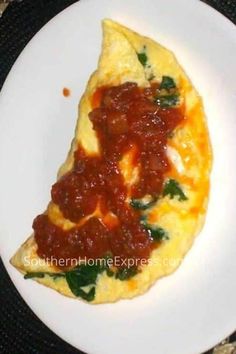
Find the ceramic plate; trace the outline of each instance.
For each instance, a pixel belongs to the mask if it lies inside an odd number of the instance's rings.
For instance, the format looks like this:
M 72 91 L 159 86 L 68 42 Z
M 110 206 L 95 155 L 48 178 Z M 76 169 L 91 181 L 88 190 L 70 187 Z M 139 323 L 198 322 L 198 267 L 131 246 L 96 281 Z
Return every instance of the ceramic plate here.
M 152 354 L 190 354 L 201 353 L 214 345 L 234 330 L 236 325 L 235 301 L 236 297 L 236 220 L 235 213 L 236 191 L 236 106 L 236 73 L 235 69 L 236 55 L 236 38 L 234 25 L 208 6 L 196 0 L 83 0 L 65 10 L 46 25 L 25 48 L 12 69 L 1 92 L 0 105 L 0 168 L 1 172 L 0 195 L 0 226 L 2 258 L 12 280 L 25 301 L 45 324 L 66 341 L 83 351 L 95 354 L 145 353 Z M 154 39 L 173 51 L 203 98 L 214 152 L 214 163 L 210 201 L 206 224 L 181 266 L 174 274 L 159 281 L 144 295 L 134 299 L 111 304 L 93 306 L 61 295 L 32 281 L 27 281 L 8 263 L 11 256 L 30 233 L 33 218 L 44 210 L 50 196 L 50 187 L 55 180 L 58 167 L 65 158 L 73 135 L 77 113 L 77 105 L 89 77 L 96 67 L 101 47 L 101 20 L 106 17 L 112 18 L 137 31 Z M 65 98 L 62 94 L 63 86 L 71 89 L 71 97 Z

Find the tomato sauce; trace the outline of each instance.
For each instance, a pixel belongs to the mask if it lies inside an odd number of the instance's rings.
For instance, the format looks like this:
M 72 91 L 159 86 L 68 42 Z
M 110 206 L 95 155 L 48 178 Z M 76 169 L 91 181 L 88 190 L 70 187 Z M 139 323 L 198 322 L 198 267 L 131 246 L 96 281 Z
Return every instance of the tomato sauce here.
M 62 91 L 64 97 L 69 97 L 71 93 L 69 89 L 65 87 L 64 87 Z
M 77 223 L 83 218 L 92 215 L 82 226 L 75 227 L 66 231 L 53 224 L 47 215 L 40 215 L 34 220 L 33 227 L 38 248 L 38 255 L 43 258 L 50 257 L 65 259 L 87 257 L 95 259 L 102 257 L 108 254 L 126 259 L 131 258 L 137 261 L 148 258 L 152 249 L 159 244 L 153 241 L 148 230 L 143 227 L 140 222 L 141 213 L 128 204 L 131 197 L 140 199 L 148 194 L 155 198 L 159 196 L 163 188 L 164 177 L 170 168 L 166 152 L 167 140 L 173 131 L 184 119 L 182 108 L 163 108 L 153 101 L 158 89 L 158 83 L 154 84 L 149 88 L 141 89 L 135 83 L 129 82 L 122 85 L 111 87 L 103 87 L 97 90 L 92 98 L 93 109 L 89 116 L 99 141 L 99 154 L 88 155 L 81 145 L 74 154 L 74 165 L 72 170 L 59 179 L 52 187 L 51 193 L 52 201 L 59 206 L 60 210 L 65 218 Z M 135 152 L 132 160 L 133 168 L 138 165 L 139 169 L 138 179 L 129 191 L 119 167 L 119 163 L 123 157 L 132 148 Z M 99 215 L 95 216 L 98 208 Z

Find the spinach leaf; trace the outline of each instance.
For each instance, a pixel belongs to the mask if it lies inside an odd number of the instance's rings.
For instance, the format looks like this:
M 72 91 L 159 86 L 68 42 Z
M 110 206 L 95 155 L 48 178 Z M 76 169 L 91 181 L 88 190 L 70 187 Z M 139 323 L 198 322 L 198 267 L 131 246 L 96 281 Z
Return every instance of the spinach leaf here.
M 38 278 L 44 278 L 45 274 L 46 273 L 40 272 L 28 272 L 24 275 L 24 279 L 28 279 L 37 277 Z
M 144 52 L 137 53 L 138 59 L 143 66 L 145 67 L 147 64 L 148 58 L 145 52 L 143 51 Z
M 157 104 L 164 108 L 172 107 L 177 105 L 179 101 L 179 95 L 177 94 L 173 94 L 169 95 L 157 96 L 154 100 Z
M 94 299 L 95 295 L 95 286 L 94 286 L 87 292 L 86 292 L 81 288 L 83 287 L 92 285 L 96 285 L 97 278 L 99 274 L 103 272 L 103 271 L 107 268 L 96 264 L 91 265 L 87 264 L 85 264 L 77 267 L 70 271 L 66 272 L 66 278 L 68 285 L 75 296 L 79 296 L 87 301 L 91 301 Z
M 96 285 L 97 276 L 105 270 L 106 270 L 108 274 L 108 268 L 106 264 L 104 267 L 96 264 L 92 265 L 87 265 L 83 264 L 78 266 L 71 270 L 67 271 L 63 273 L 39 272 L 30 272 L 24 275 L 24 279 L 35 278 L 44 278 L 45 275 L 51 276 L 54 279 L 60 277 L 65 277 L 65 278 L 70 289 L 74 295 L 83 298 L 84 300 L 91 301 L 95 298 L 95 286 L 91 286 L 93 287 L 87 292 L 81 288 L 87 286 Z
M 46 275 L 53 277 L 54 279 L 62 277 L 65 277 L 65 273 L 60 273 L 44 272 L 28 272 L 24 275 L 24 279 L 37 278 L 44 278 L 45 274 Z
M 135 209 L 141 210 L 145 210 L 153 206 L 155 203 L 157 199 L 157 198 L 150 197 L 152 198 L 148 200 L 143 199 L 139 199 L 131 198 L 130 205 Z
M 107 276 L 111 277 L 114 276 L 118 279 L 122 280 L 126 280 L 137 274 L 138 270 L 134 267 L 130 268 L 126 268 L 120 269 L 115 273 L 110 269 L 106 261 L 110 256 L 106 258 L 104 263 L 90 265 L 88 264 L 83 264 L 76 267 L 71 270 L 64 272 L 60 273 L 44 272 L 29 272 L 24 275 L 24 279 L 37 278 L 42 278 L 46 275 L 53 277 L 54 279 L 60 277 L 65 277 L 68 285 L 71 291 L 74 295 L 83 299 L 87 301 L 93 301 L 95 297 L 96 287 L 96 283 L 98 275 L 103 272 L 106 271 Z M 89 287 L 87 292 L 84 287 Z
M 101 273 L 101 267 L 95 264 L 91 265 L 85 264 L 83 264 L 71 270 L 66 272 L 66 279 L 69 285 L 72 284 L 76 284 L 77 287 L 82 287 L 97 283 L 96 282 L 96 280 L 99 273 Z
M 108 277 L 113 277 L 114 276 L 114 272 L 108 267 L 106 270 L 106 273 Z
M 176 180 L 172 179 L 169 179 L 165 184 L 163 192 L 163 196 L 169 195 L 172 200 L 175 196 L 177 197 L 179 201 L 184 201 L 188 199 L 182 190 L 179 184 Z
M 159 227 L 154 227 L 150 225 L 147 225 L 147 229 L 150 231 L 152 239 L 155 241 L 168 240 L 169 238 L 168 234 L 167 233 L 163 228 Z
M 160 85 L 160 89 L 164 89 L 169 90 L 177 87 L 176 86 L 174 79 L 168 76 L 163 76 L 162 79 L 162 81 Z
M 89 302 L 94 300 L 95 296 L 95 292 L 96 290 L 94 286 L 87 292 L 86 293 L 83 289 L 79 288 L 77 288 L 76 287 L 75 292 L 71 291 L 73 292 L 75 296 L 80 297 L 85 300 Z
M 131 278 L 137 274 L 138 272 L 138 271 L 137 267 L 132 267 L 128 268 L 122 268 L 118 269 L 118 271 L 116 273 L 115 278 L 120 280 L 122 281 L 127 280 Z
M 141 223 L 147 231 L 149 231 L 151 238 L 155 241 L 159 241 L 168 240 L 169 238 L 167 231 L 166 231 L 162 228 L 158 226 L 149 224 L 146 216 L 143 216 L 140 221 Z

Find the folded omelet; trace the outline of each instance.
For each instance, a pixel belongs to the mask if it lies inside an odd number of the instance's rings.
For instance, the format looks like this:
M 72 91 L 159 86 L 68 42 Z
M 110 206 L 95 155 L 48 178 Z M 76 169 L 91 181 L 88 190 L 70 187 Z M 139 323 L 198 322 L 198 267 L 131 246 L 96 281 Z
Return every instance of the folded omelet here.
M 121 25 L 110 20 L 103 20 L 103 39 L 102 50 L 97 69 L 92 75 L 79 105 L 78 121 L 73 142 L 70 151 L 66 160 L 59 170 L 58 179 L 73 168 L 74 160 L 74 154 L 79 144 L 89 153 L 97 153 L 99 149 L 98 139 L 88 115 L 93 110 L 91 98 L 98 87 L 116 86 L 128 82 L 136 83 L 140 87 L 149 87 L 152 79 L 161 82 L 163 77 L 172 78 L 176 84 L 184 110 L 185 122 L 177 127 L 173 135 L 168 141 L 167 152 L 170 163 L 172 167 L 165 177 L 170 181 L 176 180 L 181 185 L 183 198 L 166 193 L 152 206 L 149 216 L 152 222 L 168 232 L 168 240 L 161 242 L 159 246 L 152 251 L 148 263 L 142 266 L 141 271 L 125 280 L 102 271 L 98 274 L 94 285 L 95 291 L 88 300 L 92 303 L 101 303 L 112 302 L 126 298 L 132 298 L 147 291 L 156 280 L 173 272 L 180 264 L 203 225 L 206 213 L 209 191 L 209 177 L 212 161 L 212 156 L 205 116 L 202 101 L 189 79 L 177 61 L 173 53 L 151 39 L 142 36 Z M 11 264 L 24 274 L 31 276 L 38 282 L 56 290 L 64 295 L 71 297 L 77 296 L 69 284 L 68 280 L 58 268 L 49 264 L 37 254 L 37 244 L 33 234 L 19 249 L 11 260 Z M 55 225 L 67 230 L 75 226 L 74 222 L 65 218 L 57 205 L 50 201 L 46 213 Z M 128 158 L 122 161 L 120 166 L 127 182 L 135 177 Z

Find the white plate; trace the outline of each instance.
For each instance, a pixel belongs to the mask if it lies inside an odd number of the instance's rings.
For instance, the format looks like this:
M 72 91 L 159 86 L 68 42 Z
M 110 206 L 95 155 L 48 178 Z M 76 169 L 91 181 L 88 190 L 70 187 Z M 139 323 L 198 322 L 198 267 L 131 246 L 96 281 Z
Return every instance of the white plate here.
M 195 0 L 95 0 L 86 0 L 75 4 L 57 16 L 39 32 L 21 54 L 6 81 L 0 98 L 0 164 L 1 172 L 0 195 L 0 225 L 2 258 L 12 280 L 27 303 L 42 321 L 56 333 L 74 346 L 93 354 L 147 353 L 174 354 L 190 354 L 199 353 L 214 345 L 234 330 L 236 323 L 235 303 L 236 295 L 236 259 L 235 255 L 236 235 L 235 201 L 236 197 L 236 131 L 235 82 L 236 42 L 235 29 L 231 23 L 211 8 Z M 160 281 L 146 294 L 131 301 L 121 301 L 115 304 L 93 306 L 65 297 L 32 281 L 25 281 L 21 275 L 9 265 L 9 258 L 31 232 L 31 224 L 34 217 L 44 210 L 50 195 L 50 186 L 55 180 L 57 168 L 65 158 L 72 138 L 76 120 L 77 104 L 90 75 L 96 67 L 101 45 L 101 20 L 105 17 L 109 17 L 153 38 L 173 50 L 204 99 L 214 151 L 214 167 L 212 175 L 212 188 L 207 223 L 182 265 L 175 274 Z M 69 87 L 73 93 L 69 99 L 62 96 L 63 86 Z

